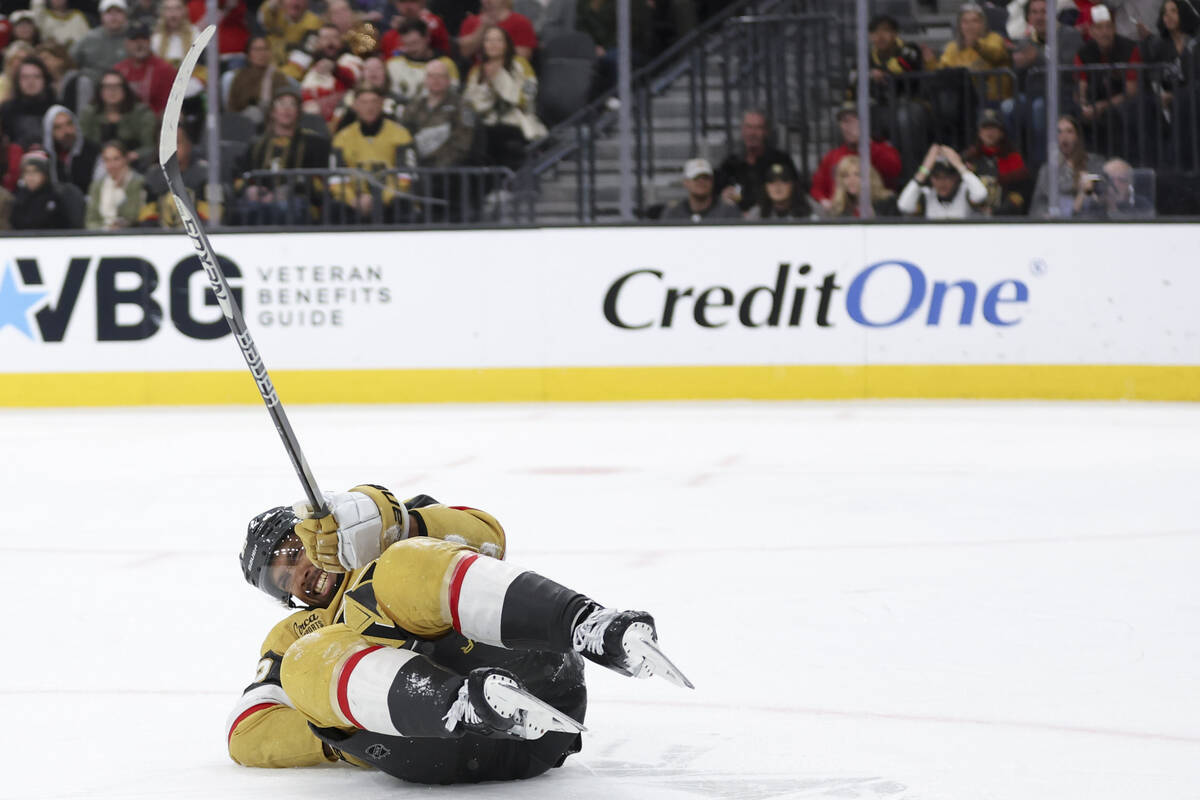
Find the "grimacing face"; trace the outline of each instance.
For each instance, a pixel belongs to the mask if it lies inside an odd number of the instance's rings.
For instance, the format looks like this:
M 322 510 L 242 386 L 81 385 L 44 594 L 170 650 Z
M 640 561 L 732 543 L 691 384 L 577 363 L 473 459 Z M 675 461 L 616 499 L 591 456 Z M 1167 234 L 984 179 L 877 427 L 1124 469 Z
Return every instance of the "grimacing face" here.
M 340 583 L 339 576 L 325 571 L 314 565 L 305 553 L 303 545 L 295 533 L 289 533 L 272 552 L 272 556 L 267 566 L 266 580 L 273 586 L 283 590 L 312 607 L 327 607 L 335 594 Z

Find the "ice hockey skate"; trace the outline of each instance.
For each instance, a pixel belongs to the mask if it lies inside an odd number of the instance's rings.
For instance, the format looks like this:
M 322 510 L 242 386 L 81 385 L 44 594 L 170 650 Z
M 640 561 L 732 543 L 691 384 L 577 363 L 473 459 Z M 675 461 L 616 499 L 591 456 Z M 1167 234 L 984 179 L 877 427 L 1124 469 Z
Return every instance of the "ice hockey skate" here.
M 449 732 L 461 730 L 484 735 L 500 733 L 527 740 L 538 739 L 549 731 L 577 733 L 587 730 L 584 726 L 528 692 L 511 672 L 496 668 L 479 668 L 472 671 L 460 689 L 458 696 L 443 719 Z
M 659 648 L 653 618 L 646 612 L 621 610 L 594 606 L 576 626 L 573 633 L 573 648 L 590 660 L 627 676 L 645 678 L 658 675 L 680 687 L 695 688 L 690 681 Z

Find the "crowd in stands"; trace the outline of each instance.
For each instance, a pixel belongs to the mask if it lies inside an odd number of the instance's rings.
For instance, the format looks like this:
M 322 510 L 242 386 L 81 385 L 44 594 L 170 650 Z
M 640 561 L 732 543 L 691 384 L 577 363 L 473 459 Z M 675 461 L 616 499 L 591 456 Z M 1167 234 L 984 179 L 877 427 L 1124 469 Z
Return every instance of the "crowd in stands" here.
M 688 161 L 682 182 L 687 195 L 663 209 L 663 220 L 780 217 L 822 219 L 859 215 L 858 193 L 869 190 L 873 217 L 914 216 L 935 219 L 1020 215 L 1099 219 L 1154 217 L 1154 168 L 1167 164 L 1198 184 L 1197 106 L 1200 101 L 1200 67 L 1195 56 L 1200 19 L 1195 0 L 1125 0 L 1121 3 L 1062 0 L 1056 25 L 1060 71 L 1057 196 L 1051 198 L 1046 163 L 1046 48 L 1048 19 L 1046 0 L 1013 0 L 1006 2 L 962 5 L 955 18 L 953 38 L 940 50 L 903 41 L 896 19 L 880 14 L 869 21 L 871 131 L 869 177 L 864 186 L 858 146 L 860 125 L 852 75 L 845 102 L 833 111 L 841 141 L 826 152 L 806 182 L 791 155 L 769 146 L 767 117 L 762 110 L 747 110 L 741 120 L 741 144 L 715 169 L 702 157 Z
M 209 98 L 207 64 L 203 59 L 192 78 L 179 129 L 179 154 L 185 182 L 201 217 L 235 225 L 398 222 L 419 218 L 423 205 L 441 208 L 442 218 L 470 219 L 470 203 L 452 170 L 461 167 L 517 168 L 528 146 L 548 133 L 538 103 L 542 43 L 569 40 L 592 68 L 584 85 L 571 87 L 585 101 L 610 88 L 617 60 L 615 0 L 428 0 L 219 0 L 218 36 L 220 97 Z M 4 0 L 0 18 L 0 229 L 92 229 L 176 226 L 180 223 L 157 163 L 158 133 L 177 67 L 207 20 L 206 0 Z M 632 58 L 643 64 L 697 24 L 697 0 L 633 0 L 638 29 Z M 225 192 L 221 206 L 209 207 L 206 111 L 212 101 L 221 104 L 220 147 Z M 413 178 L 419 172 L 447 170 L 440 182 Z
M 741 117 L 740 146 L 715 168 L 706 158 L 688 159 L 683 171 L 684 197 L 661 210 L 663 220 L 844 218 L 860 214 L 859 194 L 867 192 L 872 216 L 921 216 L 934 219 L 1023 214 L 1097 218 L 1152 216 L 1154 200 L 1137 181 L 1147 164 L 1145 132 L 1182 168 L 1197 151 L 1197 0 L 1062 0 L 1058 19 L 1049 21 L 1044 0 L 963 4 L 943 48 L 905 42 L 895 19 L 882 14 L 870 20 L 870 164 L 859 164 L 859 121 L 852 79 L 844 103 L 832 110 L 840 140 L 809 174 L 770 142 L 770 120 L 751 108 Z M 220 97 L 208 97 L 206 63 L 193 76 L 180 127 L 180 165 L 200 217 L 234 225 L 406 222 L 436 207 L 438 219 L 471 220 L 474 203 L 454 169 L 462 166 L 516 169 L 551 121 L 538 95 L 561 76 L 541 66 L 547 42 L 582 42 L 589 69 L 585 97 L 597 97 L 613 85 L 617 61 L 616 0 L 222 0 L 217 34 Z M 206 20 L 206 0 L 3 0 L 0 21 L 0 229 L 118 229 L 180 224 L 157 164 L 157 133 L 177 67 Z M 632 63 L 645 64 L 727 0 L 633 0 Z M 1049 24 L 1056 24 L 1061 72 L 1057 197 L 1046 172 L 1046 43 Z M 220 103 L 224 197 L 209 205 L 205 104 Z

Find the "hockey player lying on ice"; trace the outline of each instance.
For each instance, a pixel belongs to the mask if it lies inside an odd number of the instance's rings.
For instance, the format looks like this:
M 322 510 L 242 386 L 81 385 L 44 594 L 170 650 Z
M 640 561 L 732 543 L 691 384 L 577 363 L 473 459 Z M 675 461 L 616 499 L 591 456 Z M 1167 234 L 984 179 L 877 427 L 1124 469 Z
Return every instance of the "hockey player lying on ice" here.
M 657 648 L 654 621 L 647 613 L 606 609 L 587 597 L 539 575 L 504 562 L 505 536 L 497 520 L 481 510 L 444 506 L 423 495 L 401 504 L 383 487 L 363 485 L 342 493 L 325 494 L 331 515 L 313 520 L 308 506 L 270 509 L 251 520 L 240 560 L 246 580 L 288 606 L 300 609 L 276 625 L 263 643 L 257 674 L 228 719 L 227 737 L 230 756 L 241 765 L 269 767 L 312 765 L 340 759 L 424 784 L 516 779 L 538 776 L 580 750 L 586 699 L 582 657 L 624 674 L 643 678 L 655 674 L 690 688 L 691 684 Z

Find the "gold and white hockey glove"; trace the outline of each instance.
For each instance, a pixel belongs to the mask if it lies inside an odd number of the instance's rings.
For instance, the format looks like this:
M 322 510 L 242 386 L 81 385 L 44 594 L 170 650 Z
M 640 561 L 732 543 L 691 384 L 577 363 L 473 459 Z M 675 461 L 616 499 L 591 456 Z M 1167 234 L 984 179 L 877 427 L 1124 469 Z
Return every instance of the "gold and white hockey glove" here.
M 330 515 L 315 519 L 310 503 L 299 502 L 292 507 L 300 520 L 294 529 L 306 548 L 306 554 L 315 565 L 326 571 L 339 573 L 363 567 L 381 555 L 386 548 L 407 535 L 409 520 L 407 510 L 386 488 L 373 485 L 359 485 L 346 492 L 325 492 L 324 496 Z

